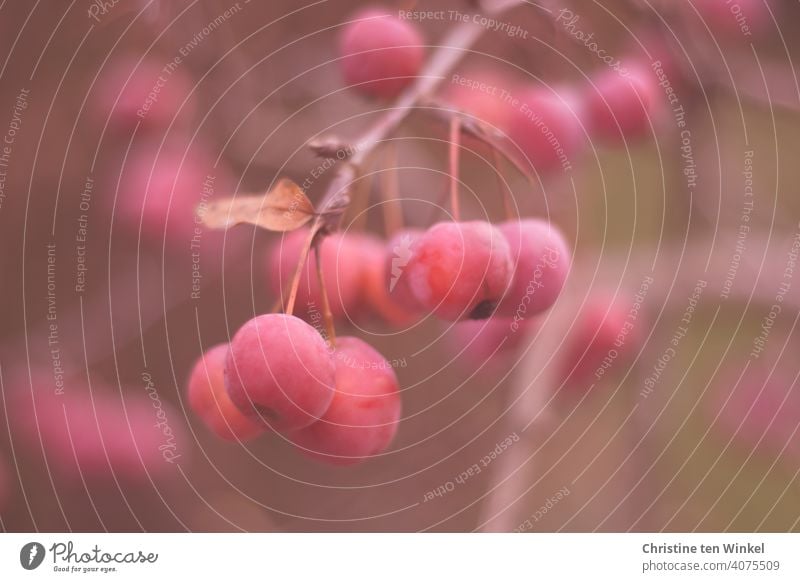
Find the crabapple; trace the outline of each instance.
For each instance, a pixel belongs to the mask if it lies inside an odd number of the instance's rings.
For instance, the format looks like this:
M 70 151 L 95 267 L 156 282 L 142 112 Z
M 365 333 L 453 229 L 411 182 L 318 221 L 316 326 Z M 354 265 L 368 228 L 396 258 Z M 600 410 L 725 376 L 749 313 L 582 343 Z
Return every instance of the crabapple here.
M 113 61 L 98 80 L 97 97 L 97 110 L 109 116 L 109 122 L 116 130 L 131 131 L 138 126 L 147 130 L 165 128 L 178 118 L 190 117 L 194 114 L 195 104 L 192 95 L 192 84 L 180 68 L 166 73 L 162 65 L 146 59 L 141 62 L 131 56 Z
M 735 35 L 740 34 L 748 37 L 766 30 L 771 22 L 770 8 L 777 9 L 776 3 L 769 0 L 739 0 L 735 2 L 716 0 L 693 0 L 693 5 L 713 34 Z M 688 6 L 687 10 L 692 10 Z
M 512 318 L 494 316 L 485 320 L 474 320 L 459 322 L 451 326 L 445 334 L 446 345 L 454 356 L 463 356 L 463 361 L 472 367 L 477 368 L 492 360 L 500 361 L 506 356 L 512 355 L 524 346 L 530 335 L 538 326 L 538 322 L 534 319 L 525 319 L 517 322 Z
M 157 393 L 126 395 L 121 399 L 107 388 L 92 387 L 91 392 L 78 384 L 69 384 L 69 392 L 60 395 L 34 386 L 33 391 L 18 396 L 14 401 L 13 406 L 17 434 L 32 447 L 43 450 L 49 466 L 65 478 L 74 481 L 124 479 L 136 482 L 148 482 L 151 478 L 165 475 L 173 463 L 185 453 L 178 452 L 178 445 L 185 441 L 182 428 L 175 424 L 180 417 L 167 403 L 160 400 Z
M 242 326 L 232 339 L 225 366 L 225 385 L 232 401 L 244 414 L 260 420 L 275 430 L 292 430 L 308 426 L 325 413 L 333 397 L 335 367 L 330 351 L 322 337 L 313 327 L 294 316 L 282 314 L 268 314 L 253 318 Z
M 629 318 L 629 311 L 610 297 L 598 296 L 590 299 L 578 315 L 564 347 L 563 372 L 562 376 L 566 387 L 577 390 L 588 388 L 589 385 L 605 376 L 608 368 L 620 359 L 629 355 L 641 341 L 640 335 L 634 321 Z
M 496 311 L 497 315 L 518 319 L 525 319 L 549 309 L 554 304 L 562 290 L 568 274 L 570 262 L 570 250 L 561 232 L 554 226 L 546 221 L 535 219 L 506 221 L 498 227 L 508 242 L 514 267 L 514 272 L 511 284 Z
M 585 108 L 586 121 L 590 131 L 603 139 L 618 140 L 640 137 L 647 134 L 657 113 L 659 87 L 653 74 L 642 67 L 630 66 L 625 76 L 614 70 L 606 70 L 594 76 L 591 89 L 587 89 Z
M 334 357 L 336 369 L 335 376 L 336 391 L 329 408 L 319 421 L 291 435 L 291 439 L 300 450 L 316 459 L 336 465 L 347 465 L 357 463 L 386 450 L 396 434 L 401 412 L 401 404 L 398 381 L 390 363 L 373 348 L 361 340 L 353 337 L 338 338 Z
M 360 302 L 365 273 L 365 265 L 370 259 L 367 255 L 369 247 L 363 244 L 365 239 L 338 232 L 325 237 L 320 244 L 323 277 L 332 314 L 338 319 L 361 308 Z M 310 232 L 306 227 L 287 234 L 273 247 L 269 260 L 269 274 L 274 293 L 285 296 L 292 283 L 300 258 L 302 248 L 307 242 Z M 308 314 L 322 310 L 322 301 L 321 290 L 317 279 L 314 252 L 311 251 L 303 268 L 295 304 Z
M 512 274 L 511 250 L 502 233 L 488 222 L 474 221 L 465 223 L 444 222 L 434 225 L 420 237 L 412 254 L 407 269 L 408 283 L 415 298 L 421 306 L 446 320 L 455 321 L 462 319 L 483 319 L 489 317 L 511 282 Z
M 409 260 L 413 243 L 412 234 L 417 232 L 410 229 L 394 237 L 388 246 L 377 239 L 371 237 L 361 236 L 362 246 L 361 252 L 364 270 L 364 303 L 385 322 L 398 326 L 409 324 L 415 320 L 420 310 L 419 306 L 411 295 L 402 272 Z M 389 251 L 387 258 L 387 247 Z
M 141 235 L 142 240 L 156 241 L 160 245 L 164 238 L 182 248 L 189 246 L 198 226 L 195 211 L 202 200 L 217 191 L 226 191 L 227 176 L 224 170 L 214 168 L 210 155 L 198 149 L 186 150 L 178 144 L 169 144 L 162 149 L 146 146 L 137 148 L 128 157 L 122 171 L 115 212 L 121 224 L 128 230 Z M 203 243 L 210 245 L 212 240 L 222 240 L 214 235 L 219 233 L 203 232 Z
M 381 8 L 368 8 L 355 14 L 344 29 L 339 41 L 340 60 L 343 75 L 347 83 L 353 85 L 355 89 L 369 96 L 387 99 L 395 97 L 414 80 L 420 69 L 424 58 L 424 41 L 420 33 L 412 23 L 397 18 Z
M 514 96 L 516 84 L 514 80 L 499 72 L 489 69 L 473 69 L 461 74 L 453 76 L 453 81 L 443 93 L 442 97 L 445 102 L 461 111 L 463 111 L 494 128 L 505 132 L 509 130 L 513 118 L 514 108 L 509 100 L 504 98 L 505 95 Z
M 418 242 L 424 231 L 413 228 L 406 228 L 396 233 L 389 241 L 386 246 L 385 257 L 385 279 L 382 285 L 387 288 L 392 299 L 395 303 L 410 311 L 419 311 L 420 305 L 414 296 L 409 285 L 409 277 L 405 272 Z
M 227 440 L 244 440 L 252 438 L 265 431 L 264 426 L 239 410 L 233 403 L 225 388 L 224 370 L 229 348 L 228 344 L 219 344 L 207 350 L 195 364 L 190 375 L 187 388 L 189 404 L 193 410 L 216 435 Z
M 794 379 L 794 372 L 778 369 L 772 372 L 765 365 L 750 366 L 739 381 L 738 375 L 715 385 L 709 403 L 709 411 L 717 420 L 718 426 L 726 436 L 749 451 L 753 449 L 779 455 L 783 450 L 796 459 L 800 459 L 800 444 L 795 433 L 800 422 L 800 391 Z
M 519 90 L 516 97 L 520 104 L 515 108 L 508 135 L 534 168 L 540 171 L 548 171 L 560 166 L 565 167 L 570 164 L 571 157 L 577 153 L 581 143 L 582 130 L 579 119 L 581 111 L 580 102 L 571 91 L 562 91 L 556 94 L 537 87 L 526 87 Z

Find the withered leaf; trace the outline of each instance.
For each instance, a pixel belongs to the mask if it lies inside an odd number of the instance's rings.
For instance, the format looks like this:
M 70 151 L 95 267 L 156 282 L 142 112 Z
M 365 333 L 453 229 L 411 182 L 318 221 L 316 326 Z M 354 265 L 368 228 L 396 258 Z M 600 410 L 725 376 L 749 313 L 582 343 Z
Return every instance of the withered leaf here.
M 272 190 L 262 195 L 240 195 L 210 203 L 204 208 L 197 208 L 198 215 L 206 226 L 215 229 L 225 229 L 241 223 L 252 224 L 274 232 L 288 232 L 302 227 L 315 216 L 314 206 L 299 186 L 289 179 L 281 179 Z

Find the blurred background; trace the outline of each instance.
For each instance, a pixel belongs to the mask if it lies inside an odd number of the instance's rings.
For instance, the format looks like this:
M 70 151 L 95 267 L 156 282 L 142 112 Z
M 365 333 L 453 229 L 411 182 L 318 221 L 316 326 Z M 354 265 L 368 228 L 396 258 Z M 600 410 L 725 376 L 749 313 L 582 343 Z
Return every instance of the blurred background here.
M 648 122 L 642 131 L 599 137 L 581 125 L 566 169 L 493 161 L 484 142 L 467 136 L 461 153 L 462 217 L 502 221 L 507 187 L 516 213 L 546 219 L 561 228 L 575 254 L 567 286 L 555 306 L 495 358 L 469 350 L 471 340 L 492 342 L 483 326 L 466 332 L 432 319 L 395 326 L 374 315 L 347 313 L 337 323 L 337 333 L 365 338 L 398 367 L 404 416 L 390 451 L 353 467 L 329 467 L 299 454 L 279 435 L 232 443 L 214 436 L 189 408 L 185 383 L 195 359 L 207 348 L 227 341 L 246 320 L 272 310 L 277 298 L 267 257 L 282 235 L 243 225 L 211 232 L 193 219 L 197 205 L 239 193 L 264 193 L 282 176 L 295 180 L 317 202 L 333 175 L 306 145 L 319 135 L 354 140 L 380 119 L 392 102 L 371 100 L 346 86 L 337 57 L 337 38 L 362 2 L 78 1 L 51 6 L 13 1 L 0 6 L 0 239 L 0 528 L 5 531 L 800 531 L 800 402 L 798 348 L 800 217 L 800 86 L 796 73 L 798 4 L 789 0 L 540 2 L 509 7 L 465 50 L 440 48 L 459 21 L 494 10 L 496 2 L 386 2 L 380 6 L 393 14 L 415 13 L 427 57 L 447 49 L 465 53 L 453 72 L 518 94 L 537 87 L 561 96 L 579 120 L 611 61 L 638 65 L 649 85 Z M 449 74 L 374 154 L 342 227 L 386 235 L 385 169 L 397 178 L 404 224 L 423 228 L 447 217 L 449 103 L 487 123 L 501 104 L 474 104 Z

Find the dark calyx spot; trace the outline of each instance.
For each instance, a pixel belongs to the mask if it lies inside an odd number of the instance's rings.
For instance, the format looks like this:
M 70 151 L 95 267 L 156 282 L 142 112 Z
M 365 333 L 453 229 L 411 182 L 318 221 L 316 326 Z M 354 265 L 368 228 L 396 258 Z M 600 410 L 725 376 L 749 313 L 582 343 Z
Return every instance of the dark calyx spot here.
M 277 421 L 281 417 L 273 409 L 259 405 L 254 403 L 253 408 L 263 421 L 264 420 L 268 422 L 273 422 Z
M 487 300 L 482 302 L 477 305 L 469 315 L 469 319 L 474 320 L 481 320 L 489 318 L 493 314 L 497 307 L 497 302 Z

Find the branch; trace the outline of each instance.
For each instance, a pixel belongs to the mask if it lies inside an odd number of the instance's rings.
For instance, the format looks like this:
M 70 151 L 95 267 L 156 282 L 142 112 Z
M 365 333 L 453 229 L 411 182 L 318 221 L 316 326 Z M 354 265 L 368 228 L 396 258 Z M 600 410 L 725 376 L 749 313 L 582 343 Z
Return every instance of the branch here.
M 436 50 L 414 83 L 389 107 L 385 111 L 378 121 L 357 140 L 352 156 L 337 171 L 327 189 L 319 206 L 318 226 L 324 231 L 334 231 L 338 229 L 342 215 L 339 211 L 349 205 L 349 191 L 352 183 L 360 171 L 363 164 L 377 146 L 387 138 L 410 114 L 418 104 L 434 92 L 441 83 L 464 57 L 487 29 L 471 21 L 457 24 Z M 500 7 L 494 14 L 498 14 L 517 3 L 510 3 L 509 5 Z

